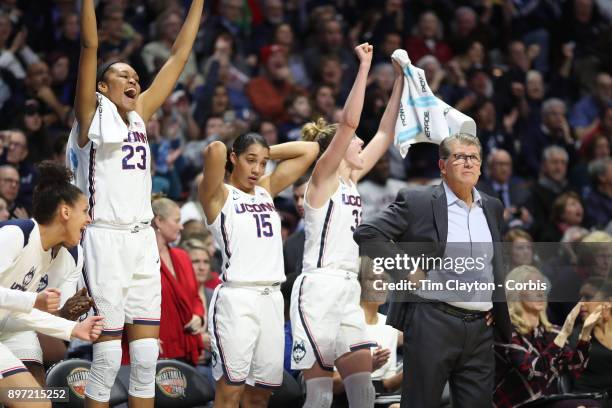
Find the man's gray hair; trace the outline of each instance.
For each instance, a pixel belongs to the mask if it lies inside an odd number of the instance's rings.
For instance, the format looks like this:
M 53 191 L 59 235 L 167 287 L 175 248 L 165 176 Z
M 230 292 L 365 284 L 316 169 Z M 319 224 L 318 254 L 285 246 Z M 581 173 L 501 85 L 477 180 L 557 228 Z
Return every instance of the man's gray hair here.
M 439 158 L 445 160 L 450 159 L 451 151 L 451 146 L 455 141 L 462 145 L 470 145 L 477 146 L 479 150 L 479 155 L 482 161 L 482 147 L 480 142 L 478 138 L 467 133 L 457 133 L 453 135 L 446 138 L 440 143 L 439 148 Z
M 589 164 L 588 169 L 589 175 L 594 186 L 595 185 L 599 185 L 599 177 L 606 173 L 608 165 L 612 165 L 612 158 L 606 157 L 597 160 Z
M 554 154 L 562 154 L 567 162 L 569 158 L 567 151 L 564 148 L 559 146 L 554 145 L 548 147 L 544 149 L 542 156 L 542 160 L 544 161 L 548 161 Z
M 542 104 L 541 111 L 542 117 L 546 116 L 547 115 L 551 112 L 553 108 L 559 106 L 563 108 L 565 112 L 567 112 L 567 108 L 566 103 L 562 100 L 558 98 L 550 98 L 545 100 Z

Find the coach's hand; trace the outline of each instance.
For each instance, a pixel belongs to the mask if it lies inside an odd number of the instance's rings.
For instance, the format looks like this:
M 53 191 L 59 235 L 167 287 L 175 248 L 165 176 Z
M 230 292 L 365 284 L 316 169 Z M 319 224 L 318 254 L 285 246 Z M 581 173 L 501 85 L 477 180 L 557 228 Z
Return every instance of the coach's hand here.
M 55 313 L 59 308 L 61 296 L 61 292 L 57 289 L 47 289 L 41 292 L 37 295 L 36 300 L 34 304 L 34 308 L 38 309 L 45 312 L 51 313 Z
M 94 302 L 92 298 L 88 296 L 87 289 L 83 288 L 78 291 L 70 298 L 66 302 L 59 312 L 59 316 L 66 319 L 74 321 L 87 311 L 94 306 Z
M 76 324 L 72 332 L 71 336 L 85 341 L 93 342 L 98 339 L 102 331 L 103 327 L 103 316 L 92 316 L 87 318 L 82 322 Z

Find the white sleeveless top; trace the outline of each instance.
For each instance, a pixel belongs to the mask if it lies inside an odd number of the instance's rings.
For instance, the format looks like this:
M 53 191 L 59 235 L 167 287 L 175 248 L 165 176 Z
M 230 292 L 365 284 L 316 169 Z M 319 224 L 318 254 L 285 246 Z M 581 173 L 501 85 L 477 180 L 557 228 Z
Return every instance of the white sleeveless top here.
M 281 220 L 275 208 L 272 198 L 266 189 L 255 185 L 255 195 L 248 194 L 226 183 L 225 185 L 229 193 L 220 213 L 208 227 L 222 253 L 223 260 L 222 271 L 222 280 L 226 282 L 255 283 L 273 283 L 285 281 L 283 257 L 283 247 L 281 233 Z
M 359 252 L 358 246 L 353 239 L 353 233 L 361 221 L 361 199 L 355 183 L 346 184 L 340 179 L 338 188 L 324 205 L 318 209 L 312 208 L 305 199 L 304 207 L 305 213 L 304 223 L 305 229 L 305 242 L 303 264 L 303 272 L 310 272 L 322 269 L 332 269 L 352 272 L 357 274 L 359 270 L 358 262 Z
M 144 120 L 134 110 L 128 113 L 129 125 L 126 125 L 112 102 L 102 95 L 98 93 L 98 105 L 88 133 L 89 141 L 83 149 L 78 146 L 78 125 L 75 121 L 68 140 L 66 157 L 67 165 L 73 172 L 75 176 L 74 182 L 88 197 L 92 222 L 102 222 L 121 225 L 150 221 L 153 217 L 151 206 L 152 177 L 151 172 L 151 157 Z

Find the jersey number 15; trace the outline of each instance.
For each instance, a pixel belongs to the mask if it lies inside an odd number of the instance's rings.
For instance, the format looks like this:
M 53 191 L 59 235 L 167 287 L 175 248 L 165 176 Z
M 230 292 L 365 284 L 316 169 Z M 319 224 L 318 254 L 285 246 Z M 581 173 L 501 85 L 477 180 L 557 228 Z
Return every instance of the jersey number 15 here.
M 270 221 L 269 222 L 270 214 L 253 214 L 254 219 L 255 217 L 257 228 L 257 237 L 269 237 L 273 236 L 273 232 L 272 225 Z

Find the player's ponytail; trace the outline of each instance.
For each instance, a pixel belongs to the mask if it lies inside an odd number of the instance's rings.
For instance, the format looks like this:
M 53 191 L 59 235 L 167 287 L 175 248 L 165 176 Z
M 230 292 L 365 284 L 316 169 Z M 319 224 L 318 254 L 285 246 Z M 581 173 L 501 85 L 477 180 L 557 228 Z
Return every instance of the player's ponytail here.
M 32 211 L 34 219 L 40 224 L 47 224 L 52 221 L 59 205 L 63 203 L 73 206 L 83 193 L 75 186 L 71 184 L 73 173 L 63 165 L 49 160 L 46 160 L 37 165 L 38 173 L 38 183 L 34 190 L 33 197 L 33 207 Z
M 234 142 L 231 148 L 228 149 L 226 165 L 226 169 L 229 173 L 233 173 L 233 164 L 230 159 L 230 156 L 232 152 L 238 157 L 246 151 L 250 146 L 254 144 L 258 144 L 264 148 L 269 149 L 269 145 L 263 136 L 257 133 L 251 132 L 239 136 Z
M 319 158 L 330 144 L 337 130 L 337 124 L 328 124 L 324 118 L 319 117 L 316 122 L 310 122 L 304 125 L 301 130 L 302 140 L 307 141 L 313 141 L 319 143 Z

